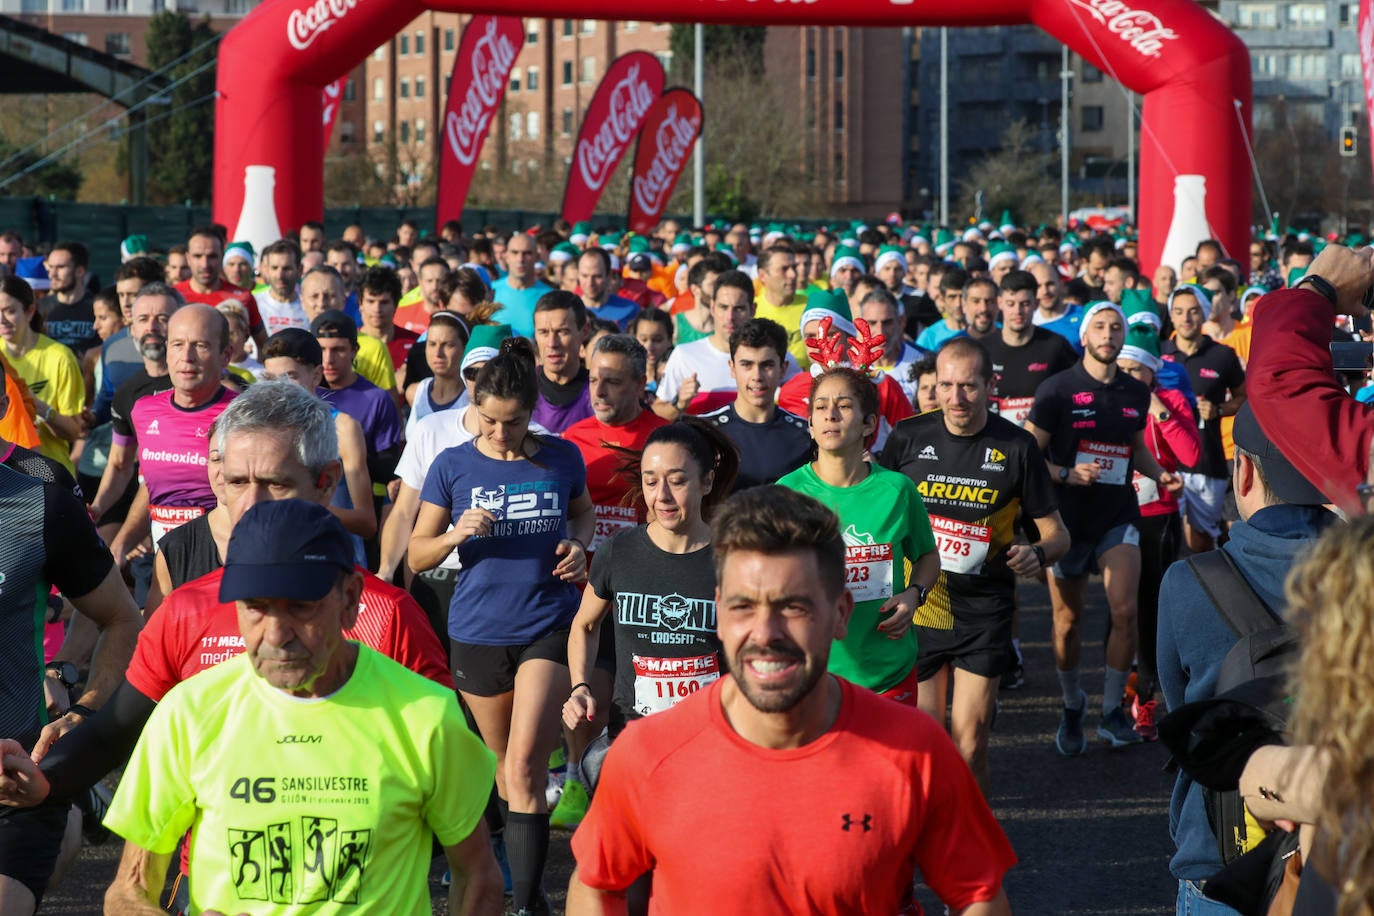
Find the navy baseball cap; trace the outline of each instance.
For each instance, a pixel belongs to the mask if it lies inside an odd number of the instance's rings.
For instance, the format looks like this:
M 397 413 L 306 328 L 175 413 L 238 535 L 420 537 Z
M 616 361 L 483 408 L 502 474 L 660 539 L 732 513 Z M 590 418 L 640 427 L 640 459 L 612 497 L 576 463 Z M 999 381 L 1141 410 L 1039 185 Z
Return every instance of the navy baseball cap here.
M 312 601 L 325 597 L 342 574 L 353 570 L 353 541 L 337 518 L 325 507 L 298 499 L 259 502 L 247 511 L 234 528 L 230 539 L 219 591 L 219 601 L 280 598 L 289 600 Z
M 1233 428 L 1233 439 L 1236 445 L 1247 452 L 1258 457 L 1262 474 L 1272 493 L 1284 503 L 1306 506 L 1319 506 L 1332 503 L 1324 494 L 1301 474 L 1263 431 L 1248 401 L 1237 411 Z

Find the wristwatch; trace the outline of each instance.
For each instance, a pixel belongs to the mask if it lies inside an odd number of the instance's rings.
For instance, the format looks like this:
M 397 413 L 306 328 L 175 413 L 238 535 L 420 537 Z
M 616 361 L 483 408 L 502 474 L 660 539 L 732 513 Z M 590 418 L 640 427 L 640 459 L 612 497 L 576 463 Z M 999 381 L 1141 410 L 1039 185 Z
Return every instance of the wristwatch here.
M 918 600 L 917 605 L 919 607 L 924 605 L 929 595 L 930 590 L 922 586 L 918 582 L 914 584 L 915 589 L 916 587 Z
M 1307 273 L 1294 284 L 1294 289 L 1307 284 L 1312 290 L 1327 299 L 1333 306 L 1337 306 L 1337 292 L 1334 286 L 1327 280 L 1319 275 Z
M 1155 419 L 1160 423 L 1167 422 L 1172 416 L 1171 412 L 1166 409 L 1155 415 Z
M 1046 556 L 1045 552 L 1042 546 L 1038 544 L 1033 544 L 1031 548 L 1038 560 L 1040 567 L 1043 569 L 1047 567 Z
M 1058 479 L 1060 483 L 1066 483 L 1068 480 L 1070 472 L 1070 468 L 1067 466 L 1061 466 L 1060 470 L 1058 474 Z
M 45 667 L 46 674 L 55 678 L 64 686 L 68 688 L 75 687 L 79 680 L 79 672 L 75 664 L 69 661 L 55 661 L 48 663 Z

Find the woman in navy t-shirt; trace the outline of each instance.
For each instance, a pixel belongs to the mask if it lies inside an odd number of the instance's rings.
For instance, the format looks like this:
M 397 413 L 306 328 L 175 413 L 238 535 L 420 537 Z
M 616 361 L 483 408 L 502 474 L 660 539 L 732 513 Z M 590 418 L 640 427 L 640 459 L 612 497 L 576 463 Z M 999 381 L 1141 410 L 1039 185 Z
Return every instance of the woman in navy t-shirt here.
M 533 910 L 540 905 L 542 864 L 547 858 L 549 819 L 544 788 L 548 758 L 559 743 L 559 708 L 570 687 L 566 653 L 569 627 L 579 605 L 576 584 L 587 576 L 586 543 L 593 534 L 594 514 L 585 484 L 585 468 L 579 449 L 563 440 L 530 433 L 528 427 L 538 393 L 533 354 L 527 341 L 516 337 L 503 342 L 501 353 L 482 368 L 472 392 L 481 432 L 475 440 L 441 453 L 428 472 L 407 557 L 416 573 L 436 566 L 456 548 L 462 561 L 449 610 L 452 673 L 484 739 L 497 757 L 497 789 L 510 808 L 504 837 L 511 864 L 515 908 Z

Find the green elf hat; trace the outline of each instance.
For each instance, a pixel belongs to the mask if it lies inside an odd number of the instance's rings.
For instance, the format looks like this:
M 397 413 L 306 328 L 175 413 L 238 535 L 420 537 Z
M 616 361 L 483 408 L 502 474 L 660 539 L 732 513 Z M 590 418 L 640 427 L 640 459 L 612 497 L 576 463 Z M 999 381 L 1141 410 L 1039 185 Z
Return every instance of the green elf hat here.
M 897 246 L 889 245 L 885 245 L 880 248 L 873 265 L 873 271 L 875 274 L 879 271 L 888 263 L 895 260 L 901 264 L 904 270 L 906 263 L 904 250 Z
M 1130 289 L 1122 291 L 1122 310 L 1130 330 L 1134 330 L 1137 325 L 1148 326 L 1157 339 L 1162 326 L 1162 321 L 1148 289 Z
M 1119 358 L 1132 360 L 1148 367 L 1157 373 L 1162 363 L 1160 356 L 1160 341 L 1157 331 L 1152 330 L 1146 322 L 1132 324 L 1126 335 L 1125 342 L 1119 354 Z
M 804 329 L 809 321 L 831 318 L 833 327 L 843 331 L 851 337 L 858 336 L 856 331 L 847 297 L 842 290 L 829 290 L 813 289 L 808 295 L 805 308 L 800 321 L 800 327 Z
M 649 241 L 646 237 L 639 235 L 634 235 L 629 238 L 628 243 L 628 253 L 649 252 Z
M 562 264 L 580 257 L 581 252 L 578 247 L 570 242 L 563 242 L 553 247 L 550 251 L 548 258 L 548 262 L 552 265 Z
M 680 233 L 674 240 L 671 247 L 671 253 L 676 257 L 685 257 L 694 245 L 692 237 L 689 233 Z
M 589 241 L 591 233 L 591 226 L 589 222 L 585 221 L 581 221 L 575 224 L 569 237 L 569 241 L 573 244 L 579 247 L 583 246 Z
M 121 262 L 127 262 L 135 257 L 146 255 L 149 249 L 146 235 L 138 234 L 130 236 L 123 240 L 120 247 L 121 251 Z
M 462 358 L 461 369 L 466 369 L 474 363 L 489 361 L 499 355 L 500 347 L 504 340 L 513 336 L 513 328 L 507 324 L 498 325 L 479 325 L 472 328 L 471 335 Z
M 997 242 L 989 246 L 987 257 L 989 269 L 1004 260 L 1012 262 L 1013 266 L 1020 262 L 1014 246 L 1005 242 Z

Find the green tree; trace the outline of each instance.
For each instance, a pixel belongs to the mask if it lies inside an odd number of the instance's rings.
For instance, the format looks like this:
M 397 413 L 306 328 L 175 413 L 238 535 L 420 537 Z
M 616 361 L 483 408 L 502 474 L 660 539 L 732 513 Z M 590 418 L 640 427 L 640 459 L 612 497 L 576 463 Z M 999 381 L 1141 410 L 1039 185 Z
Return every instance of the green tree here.
M 0 141 L 0 163 L 14 159 L 4 168 L 5 178 L 26 171 L 23 176 L 6 184 L 0 194 L 11 197 L 42 196 L 65 200 L 75 200 L 83 181 L 83 175 L 77 162 L 70 158 L 52 161 L 28 172 L 44 155 L 40 152 L 29 152 L 16 156 L 22 148 Z
M 764 45 L 767 27 L 709 26 L 704 26 L 705 66 L 708 72 L 723 64 L 742 69 L 755 76 L 761 76 L 764 71 Z M 669 84 L 691 85 L 695 53 L 694 24 L 674 24 L 670 33 L 670 46 L 672 62 Z
M 1025 120 L 1017 120 L 1008 125 L 1003 134 L 1001 148 L 983 159 L 970 169 L 967 178 L 959 180 L 960 194 L 957 213 L 972 217 L 977 208 L 976 197 L 982 192 L 982 211 L 984 215 L 1010 210 L 1024 223 L 1034 225 L 1058 214 L 1060 205 L 1059 183 L 1051 180 L 1047 172 L 1047 159 L 1045 153 L 1036 147 L 1035 134 Z
M 212 182 L 216 44 L 208 15 L 195 22 L 185 13 L 163 11 L 150 19 L 147 34 L 149 68 L 157 70 L 176 62 L 165 75 L 171 83 L 185 79 L 168 93 L 169 105 L 148 107 L 149 127 L 149 201 L 155 203 L 178 203 L 189 201 L 197 205 L 209 204 Z

